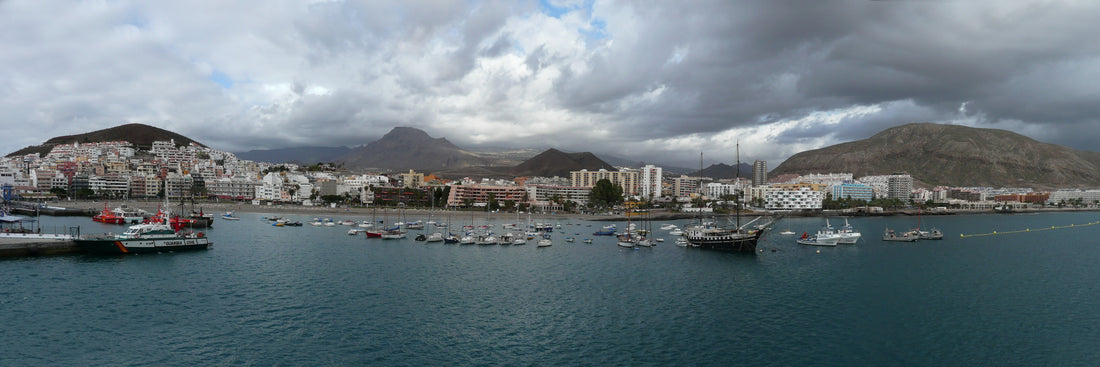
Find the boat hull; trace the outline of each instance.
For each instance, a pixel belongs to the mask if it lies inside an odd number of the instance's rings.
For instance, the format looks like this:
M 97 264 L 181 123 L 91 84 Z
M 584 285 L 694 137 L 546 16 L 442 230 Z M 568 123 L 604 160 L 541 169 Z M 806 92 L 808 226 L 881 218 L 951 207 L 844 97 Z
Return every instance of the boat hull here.
M 764 231 L 757 231 L 753 234 L 735 233 L 730 233 L 722 235 L 691 235 L 685 236 L 689 244 L 693 247 L 712 250 L 735 252 L 755 252 L 757 243 Z
M 183 251 L 207 249 L 211 244 L 208 238 L 202 237 L 194 238 L 141 239 L 77 239 L 73 241 L 84 251 L 91 254 L 118 254 L 151 253 L 174 251 Z

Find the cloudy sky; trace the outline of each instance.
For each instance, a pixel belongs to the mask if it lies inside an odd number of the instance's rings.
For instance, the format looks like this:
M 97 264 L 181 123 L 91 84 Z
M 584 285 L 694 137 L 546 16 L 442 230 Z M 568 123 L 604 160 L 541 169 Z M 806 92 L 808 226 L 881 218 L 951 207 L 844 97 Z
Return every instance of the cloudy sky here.
M 285 1 L 281 0 L 97 1 L 0 0 L 0 151 L 5 154 L 59 135 L 81 133 L 136 121 L 174 131 L 221 150 L 236 151 L 304 146 L 356 146 L 375 140 L 395 126 L 412 126 L 465 147 L 530 147 L 607 153 L 639 160 L 694 167 L 702 150 L 706 163 L 733 162 L 735 141 L 741 140 L 742 160 L 767 159 L 771 168 L 796 152 L 868 137 L 890 126 L 926 121 L 1011 130 L 1047 142 L 1100 152 L 1100 21 L 1100 2 L 1087 0 L 735 1 L 597 1 L 575 0 L 513 1 Z

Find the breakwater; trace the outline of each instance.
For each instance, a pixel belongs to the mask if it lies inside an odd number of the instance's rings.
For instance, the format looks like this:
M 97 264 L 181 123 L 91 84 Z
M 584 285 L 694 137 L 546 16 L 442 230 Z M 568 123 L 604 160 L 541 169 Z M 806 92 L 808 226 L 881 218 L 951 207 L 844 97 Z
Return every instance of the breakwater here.
M 54 255 L 81 253 L 80 249 L 75 243 L 70 235 L 50 234 L 14 233 L 0 233 L 0 258 L 11 257 Z

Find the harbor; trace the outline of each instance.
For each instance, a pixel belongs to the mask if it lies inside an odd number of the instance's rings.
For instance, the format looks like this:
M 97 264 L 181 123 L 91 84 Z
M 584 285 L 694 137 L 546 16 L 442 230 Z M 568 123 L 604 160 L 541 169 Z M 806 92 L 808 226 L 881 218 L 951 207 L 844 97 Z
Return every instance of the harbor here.
M 824 217 L 786 217 L 760 239 L 757 253 L 734 253 L 675 246 L 672 231 L 692 225 L 693 220 L 653 221 L 651 238 L 667 240 L 652 247 L 621 248 L 613 236 L 590 236 L 611 222 L 572 219 L 534 219 L 554 226 L 551 247 L 462 245 L 415 241 L 412 230 L 407 238 L 386 240 L 347 235 L 348 226 L 275 227 L 264 217 L 309 222 L 315 213 L 235 213 L 239 221 L 218 221 L 204 232 L 216 245 L 210 249 L 157 254 L 15 257 L 0 262 L 0 283 L 10 331 L 0 341 L 22 347 L 0 355 L 0 364 L 33 365 L 36 356 L 47 355 L 58 364 L 219 365 L 245 360 L 252 364 L 409 365 L 453 364 L 630 365 L 642 359 L 660 365 L 815 365 L 826 359 L 836 365 L 890 365 L 900 358 L 912 365 L 934 365 L 941 361 L 985 359 L 989 364 L 1071 365 L 1098 357 L 1091 343 L 1099 334 L 1079 321 L 1100 305 L 1081 286 L 1100 274 L 1092 264 L 1100 260 L 1100 248 L 1091 245 L 1097 226 L 1078 226 L 1040 232 L 1033 229 L 1096 222 L 1095 213 L 1075 212 L 1026 215 L 962 215 L 924 219 L 925 225 L 938 227 L 947 235 L 940 241 L 884 242 L 877 237 L 885 227 L 908 230 L 918 224 L 913 216 L 847 218 L 864 236 L 855 243 L 829 247 L 797 245 L 794 235 L 777 235 L 780 228 L 813 233 L 826 223 Z M 80 226 L 83 233 L 119 233 L 128 227 L 98 223 L 84 217 L 43 217 L 42 222 L 59 227 Z M 368 214 L 328 214 L 333 221 L 371 221 Z M 487 220 L 497 230 L 516 220 L 514 215 Z M 125 346 L 105 346 L 97 340 L 108 338 L 133 340 Z M 1001 341 L 991 344 L 972 335 L 1001 335 Z M 999 235 L 960 238 L 959 233 L 994 233 Z M 466 219 L 452 216 L 447 225 L 461 227 Z M 67 347 L 58 354 L 55 340 L 66 340 Z M 844 219 L 834 216 L 829 222 L 839 228 Z M 1022 349 L 1001 349 L 1004 344 L 1029 346 Z M 1027 228 L 1032 232 L 1001 234 Z M 943 332 L 946 324 L 959 332 Z

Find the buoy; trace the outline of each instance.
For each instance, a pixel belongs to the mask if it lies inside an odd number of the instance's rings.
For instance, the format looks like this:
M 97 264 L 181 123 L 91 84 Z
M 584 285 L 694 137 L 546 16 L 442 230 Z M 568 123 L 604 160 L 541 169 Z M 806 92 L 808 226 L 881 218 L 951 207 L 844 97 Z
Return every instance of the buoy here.
M 819 250 L 818 250 L 815 252 L 819 254 L 822 252 Z

